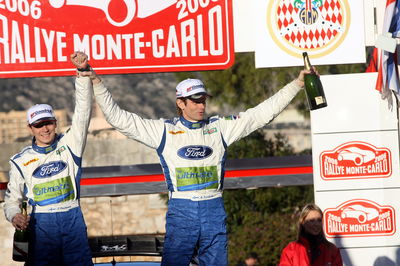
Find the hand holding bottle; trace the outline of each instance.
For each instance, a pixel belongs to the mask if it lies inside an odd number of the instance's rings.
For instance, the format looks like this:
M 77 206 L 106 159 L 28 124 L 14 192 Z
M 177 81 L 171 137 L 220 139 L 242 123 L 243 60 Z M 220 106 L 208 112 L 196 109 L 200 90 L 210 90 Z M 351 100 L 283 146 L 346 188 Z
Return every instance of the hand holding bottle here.
M 304 69 L 300 71 L 299 75 L 295 81 L 296 81 L 299 86 L 303 88 L 305 84 L 304 83 L 304 78 L 305 74 L 309 74 L 311 72 L 308 70 Z
M 21 204 L 21 213 L 16 214 L 13 218 L 12 221 L 13 226 L 16 228 L 13 239 L 13 250 L 12 257 L 14 261 L 26 261 L 28 256 L 29 242 L 29 236 L 27 228 L 29 221 L 29 217 L 27 214 L 27 202 L 23 201 Z
M 325 107 L 327 106 L 327 102 L 325 96 L 322 84 L 320 80 L 319 75 L 315 68 L 311 64 L 307 53 L 303 52 L 304 66 L 308 73 L 303 73 L 303 79 L 310 110 L 313 110 Z
M 297 81 L 299 86 L 303 88 L 305 84 L 304 83 L 304 76 L 307 74 L 315 73 L 318 77 L 320 76 L 319 73 L 315 67 L 311 67 L 311 70 L 304 69 L 300 71 L 298 78 L 295 80 Z
M 12 224 L 16 229 L 21 230 L 25 230 L 28 226 L 30 218 L 30 216 L 25 216 L 25 215 L 21 213 L 17 213 L 13 218 L 12 220 Z

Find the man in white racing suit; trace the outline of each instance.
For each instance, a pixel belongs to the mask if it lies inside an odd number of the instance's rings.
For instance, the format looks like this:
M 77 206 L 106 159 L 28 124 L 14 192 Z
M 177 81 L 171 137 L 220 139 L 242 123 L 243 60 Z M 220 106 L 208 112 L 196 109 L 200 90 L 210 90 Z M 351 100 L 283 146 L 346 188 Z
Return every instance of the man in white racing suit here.
M 176 91 L 176 103 L 179 116 L 169 120 L 163 119 L 155 120 L 142 118 L 136 114 L 121 109 L 114 101 L 111 95 L 99 78 L 94 79 L 94 95 L 108 122 L 119 131 L 128 137 L 138 141 L 156 150 L 160 159 L 169 193 L 168 211 L 166 218 L 166 234 L 163 252 L 162 265 L 188 266 L 197 249 L 200 265 L 207 266 L 220 266 L 227 265 L 227 247 L 226 216 L 222 196 L 226 150 L 229 145 L 268 123 L 284 109 L 304 85 L 304 74 L 308 72 L 303 70 L 296 79 L 279 91 L 273 96 L 257 106 L 235 116 L 223 117 L 216 116 L 204 119 L 206 102 L 209 96 L 202 81 L 195 79 L 187 79 L 178 84 Z
M 49 104 L 38 104 L 31 107 L 27 112 L 28 128 L 33 137 L 31 145 L 24 148 L 10 159 L 9 181 L 5 197 L 5 204 L 4 209 L 6 218 L 18 229 L 29 229 L 29 249 L 27 265 L 67 265 L 72 266 L 93 265 L 87 237 L 87 230 L 79 204 L 82 155 L 85 147 L 90 117 L 92 101 L 92 83 L 89 77 L 79 77 L 79 70 L 75 83 L 75 108 L 71 127 L 63 134 L 56 134 L 57 121 L 52 108 Z M 85 54 L 78 52 L 71 55 L 71 62 L 77 67 L 88 60 Z M 32 207 L 32 213 L 27 218 L 20 213 L 20 205 L 23 200 L 27 200 Z

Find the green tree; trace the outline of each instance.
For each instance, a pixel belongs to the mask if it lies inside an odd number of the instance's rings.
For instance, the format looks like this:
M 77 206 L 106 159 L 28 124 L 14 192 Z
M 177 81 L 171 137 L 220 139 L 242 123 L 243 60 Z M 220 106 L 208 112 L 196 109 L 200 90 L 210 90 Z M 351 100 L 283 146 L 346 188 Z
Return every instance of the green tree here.
M 263 265 L 275 265 L 279 262 L 280 252 L 287 243 L 294 240 L 297 234 L 296 225 L 296 221 L 298 217 L 298 211 L 304 205 L 309 202 L 313 202 L 313 186 L 294 186 L 292 187 L 262 188 L 248 190 L 244 189 L 236 190 L 225 190 L 224 195 L 225 206 L 227 213 L 227 221 L 229 236 L 229 257 L 230 265 L 234 265 L 240 260 L 244 258 L 246 254 L 252 251 L 257 252 Z M 288 143 L 287 138 L 282 134 L 275 134 L 273 139 L 265 139 L 263 132 L 260 130 L 251 134 L 247 137 L 231 145 L 228 149 L 228 158 L 249 158 L 273 156 L 285 156 L 294 154 L 293 149 Z

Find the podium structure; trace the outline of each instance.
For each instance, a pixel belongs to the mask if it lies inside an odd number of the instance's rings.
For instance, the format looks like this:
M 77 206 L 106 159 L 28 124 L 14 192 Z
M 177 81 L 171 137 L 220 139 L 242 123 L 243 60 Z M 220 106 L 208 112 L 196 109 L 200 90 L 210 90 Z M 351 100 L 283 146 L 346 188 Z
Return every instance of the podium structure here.
M 345 265 L 398 265 L 400 258 L 400 201 L 399 132 L 398 108 L 394 97 L 393 105 L 389 107 L 388 100 L 383 100 L 380 93 L 375 88 L 377 73 L 362 73 L 360 74 L 349 74 L 321 76 L 328 104 L 328 107 L 317 110 L 311 112 L 313 172 L 315 200 L 324 212 L 324 228 L 327 238 L 340 248 Z

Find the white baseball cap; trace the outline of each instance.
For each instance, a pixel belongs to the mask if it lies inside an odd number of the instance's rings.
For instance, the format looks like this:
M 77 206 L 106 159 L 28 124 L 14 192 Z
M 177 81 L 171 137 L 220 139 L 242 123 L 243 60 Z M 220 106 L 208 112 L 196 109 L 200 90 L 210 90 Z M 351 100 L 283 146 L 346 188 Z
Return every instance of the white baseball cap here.
M 177 85 L 176 90 L 176 98 L 185 98 L 187 97 L 197 99 L 204 96 L 212 96 L 208 94 L 202 81 L 198 79 L 191 79 L 189 78 L 182 81 Z
M 44 121 L 56 121 L 56 120 L 53 109 L 50 105 L 46 104 L 37 104 L 28 109 L 27 114 L 27 120 L 29 125 L 34 125 Z

